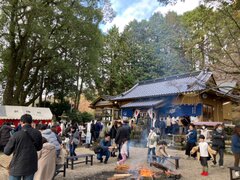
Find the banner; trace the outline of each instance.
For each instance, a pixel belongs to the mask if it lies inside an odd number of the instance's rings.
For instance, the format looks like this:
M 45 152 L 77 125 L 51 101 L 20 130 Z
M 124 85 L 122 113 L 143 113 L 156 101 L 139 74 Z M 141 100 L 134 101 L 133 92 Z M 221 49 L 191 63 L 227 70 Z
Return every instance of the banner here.
M 140 112 L 140 110 L 136 109 L 134 113 L 134 117 L 136 120 Z
M 147 111 L 147 112 L 150 118 L 153 119 L 153 108 L 152 108 Z

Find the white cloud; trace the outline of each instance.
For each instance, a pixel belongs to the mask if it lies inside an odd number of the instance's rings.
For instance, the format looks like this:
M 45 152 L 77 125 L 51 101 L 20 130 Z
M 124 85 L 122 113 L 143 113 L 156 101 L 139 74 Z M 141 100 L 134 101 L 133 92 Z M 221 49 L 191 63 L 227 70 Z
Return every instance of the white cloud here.
M 179 1 L 177 4 L 173 5 L 169 5 L 165 7 L 160 7 L 160 6 L 153 12 L 162 12 L 160 13 L 165 14 L 170 11 L 174 11 L 178 13 L 178 14 L 182 14 L 188 11 L 192 10 L 198 6 L 199 6 L 199 0 L 185 0 L 185 2 L 183 2 Z
M 158 12 L 162 12 L 160 13 L 165 14 L 169 11 L 174 11 L 178 13 L 178 14 L 182 14 L 187 11 L 189 11 L 195 8 L 199 5 L 199 0 L 185 0 L 185 2 L 178 2 L 177 4 L 173 5 L 169 5 L 165 7 L 160 7 L 159 3 L 155 0 L 142 0 L 138 1 L 135 3 L 133 3 L 123 11 L 122 12 L 118 12 L 118 7 L 120 7 L 121 0 L 111 0 L 113 9 L 118 13 L 111 23 L 108 23 L 102 27 L 102 29 L 105 33 L 109 29 L 114 25 L 116 25 L 119 29 L 121 33 L 123 31 L 125 26 L 130 22 L 135 19 L 139 21 L 143 20 L 144 19 L 148 19 L 153 13 Z
M 132 4 L 131 5 L 130 7 L 126 7 L 126 11 L 125 9 L 121 14 L 117 14 L 117 15 L 113 20 L 111 23 L 107 23 L 103 28 L 103 32 L 104 30 L 105 32 L 109 29 L 114 25 L 115 25 L 120 29 L 118 30 L 123 31 L 124 27 L 131 21 L 135 19 L 139 21 L 148 17 L 145 16 L 149 16 L 149 14 L 151 15 L 158 6 L 159 5 L 157 1 L 147 0 L 141 0 L 136 3 Z M 117 11 L 115 8 L 119 6 L 119 1 L 115 0 L 113 2 L 112 0 L 113 8 Z

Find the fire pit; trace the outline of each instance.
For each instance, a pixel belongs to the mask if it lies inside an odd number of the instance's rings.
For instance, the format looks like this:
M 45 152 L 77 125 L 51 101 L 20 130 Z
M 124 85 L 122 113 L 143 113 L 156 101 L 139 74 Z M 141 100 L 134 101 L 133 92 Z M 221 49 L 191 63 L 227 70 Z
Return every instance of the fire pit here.
M 171 172 L 165 169 L 162 170 L 157 164 L 154 164 L 152 165 L 160 170 L 153 170 L 143 165 L 137 165 L 133 166 L 125 165 L 120 165 L 116 166 L 115 171 L 105 172 L 100 173 L 90 177 L 81 178 L 81 180 L 127 180 L 171 180 L 180 179 L 182 175 L 178 175 Z
M 108 180 L 123 179 L 129 179 L 134 180 L 132 179 L 141 180 L 148 180 L 173 179 L 180 179 L 181 177 L 181 175 L 177 176 L 171 172 L 166 169 L 162 170 L 155 171 L 143 166 L 137 165 L 139 166 L 131 167 L 127 165 L 120 165 L 115 168 L 116 175 L 115 173 L 112 177 L 108 178 Z M 157 168 L 159 168 L 158 166 Z

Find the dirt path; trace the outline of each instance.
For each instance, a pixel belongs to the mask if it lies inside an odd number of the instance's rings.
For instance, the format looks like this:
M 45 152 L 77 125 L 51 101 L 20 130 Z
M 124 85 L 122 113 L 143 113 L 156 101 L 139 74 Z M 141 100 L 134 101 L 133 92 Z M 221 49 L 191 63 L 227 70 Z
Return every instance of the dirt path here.
M 201 171 L 201 167 L 200 163 L 196 160 L 190 159 L 192 160 L 187 160 L 184 154 L 184 151 L 170 150 L 169 149 L 169 154 L 181 157 L 180 163 L 180 167 L 178 171 L 179 172 L 184 176 L 180 179 L 187 180 L 222 180 L 226 180 L 230 179 L 229 174 L 228 166 L 232 166 L 233 162 L 233 156 L 229 155 L 225 155 L 224 161 L 225 160 L 224 164 L 225 168 L 223 170 L 219 167 L 209 167 L 209 176 L 207 177 L 203 177 L 200 175 Z M 94 164 L 93 166 L 81 164 L 80 165 L 76 165 L 74 170 L 67 169 L 67 176 L 65 179 L 69 180 L 72 179 L 79 179 L 79 180 L 83 177 L 91 177 L 91 174 L 92 175 L 103 172 L 104 171 L 113 171 L 116 166 L 116 158 L 110 158 L 109 163 L 105 165 L 106 164 L 99 163 L 94 157 Z M 128 164 L 132 166 L 135 165 L 139 165 L 137 164 L 143 165 L 147 167 L 150 167 L 147 163 L 147 148 L 131 148 L 130 153 L 130 159 L 128 159 L 126 164 Z M 81 148 L 77 148 L 77 152 L 85 153 L 89 153 L 89 149 Z M 58 180 L 63 179 L 63 178 L 60 174 L 56 179 Z M 209 166 L 211 164 L 210 160 L 209 162 Z M 158 169 L 153 168 L 156 170 Z

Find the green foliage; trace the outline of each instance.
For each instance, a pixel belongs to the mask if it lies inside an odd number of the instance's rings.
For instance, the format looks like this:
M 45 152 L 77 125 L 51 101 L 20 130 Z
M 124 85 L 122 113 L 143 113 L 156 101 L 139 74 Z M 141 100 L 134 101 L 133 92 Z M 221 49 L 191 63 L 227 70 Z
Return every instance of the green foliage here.
M 39 107 L 46 107 L 50 108 L 51 111 L 55 116 L 57 120 L 60 120 L 60 116 L 65 112 L 70 112 L 71 108 L 71 104 L 70 103 L 66 101 L 58 103 L 54 102 L 55 103 L 52 103 L 48 101 L 44 102 L 42 102 L 36 105 Z
M 124 35 L 119 33 L 118 28 L 114 27 L 108 32 L 108 34 L 104 36 L 104 43 L 102 51 L 101 51 L 99 67 L 97 71 L 98 75 L 94 79 L 99 95 L 103 94 L 116 95 L 132 86 L 135 80 L 133 74 L 133 69 L 131 65 L 131 59 L 133 56 L 133 51 L 131 51 L 131 48 L 127 41 L 128 37 Z
M 98 26 L 104 16 L 98 0 L 93 0 L 69 1 L 65 0 L 53 1 L 12 1 L 2 0 L 0 4 L 1 8 L 0 25 L 1 33 L 0 60 L 3 65 L 1 78 L 6 81 L 6 87 L 3 98 L 4 104 L 8 104 L 29 105 L 40 97 L 40 102 L 42 94 L 46 89 L 46 93 L 53 93 L 55 97 L 59 99 L 63 102 L 64 98 L 68 95 L 79 94 L 79 89 L 74 82 L 81 78 L 85 82 L 89 82 L 93 71 L 94 66 L 98 60 L 98 50 L 101 45 L 101 34 Z
M 71 112 L 68 112 L 67 114 L 68 118 L 74 122 L 81 122 L 82 121 L 82 117 L 80 112 L 75 110 Z
M 46 102 L 42 102 L 41 104 L 37 104 L 37 106 L 42 107 L 49 107 L 51 111 L 56 118 L 56 120 L 60 120 L 62 115 L 67 116 L 68 116 L 68 120 L 72 120 L 72 122 L 78 122 L 76 123 L 84 122 L 82 123 L 89 122 L 92 120 L 93 120 L 93 114 L 86 112 L 81 112 L 75 109 L 73 109 L 71 108 L 71 104 L 67 101 L 62 102 L 58 103 L 51 103 L 48 101 Z
M 67 115 L 71 121 L 72 120 L 73 122 L 82 123 L 80 122 L 84 123 L 89 122 L 93 120 L 93 115 L 90 113 L 86 112 L 82 112 L 82 113 L 78 111 L 74 110 L 72 111 L 67 113 Z
M 240 55 L 240 49 L 239 45 L 240 41 L 240 19 L 239 12 L 235 10 L 233 5 L 223 4 L 216 10 L 202 6 L 201 6 L 194 10 L 183 15 L 182 20 L 183 24 L 188 32 L 188 38 L 185 42 L 186 55 L 193 61 L 197 68 L 204 68 L 209 67 L 213 70 L 220 73 L 224 76 L 228 75 L 235 76 L 238 80 L 240 73 L 240 67 L 239 63 Z
M 93 115 L 90 113 L 86 112 L 82 112 L 81 114 L 82 120 L 82 122 L 89 122 L 93 120 Z

